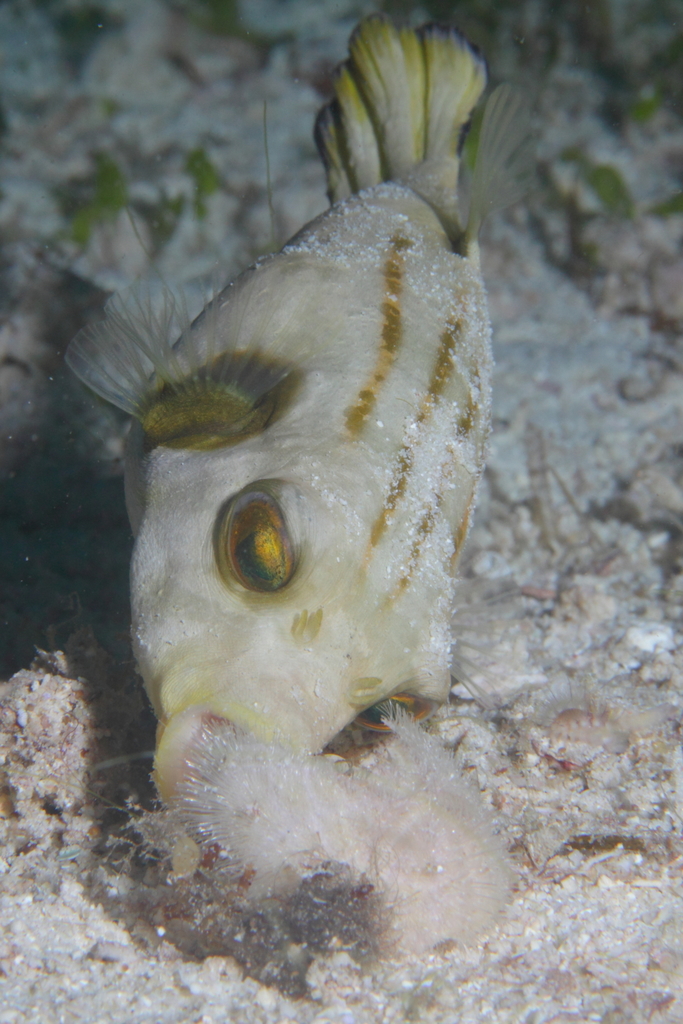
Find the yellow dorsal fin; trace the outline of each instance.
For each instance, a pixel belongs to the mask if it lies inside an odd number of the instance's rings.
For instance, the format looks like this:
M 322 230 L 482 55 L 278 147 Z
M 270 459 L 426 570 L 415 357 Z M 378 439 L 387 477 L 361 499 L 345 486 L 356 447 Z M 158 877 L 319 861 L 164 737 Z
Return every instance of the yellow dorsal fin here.
M 351 38 L 349 59 L 339 68 L 333 100 L 320 112 L 314 136 L 327 170 L 329 195 L 332 202 L 384 181 L 401 178 L 422 161 L 457 156 L 458 147 L 474 107 L 486 86 L 487 72 L 484 60 L 456 29 L 432 24 L 416 29 L 397 29 L 386 17 L 372 16 L 362 21 Z

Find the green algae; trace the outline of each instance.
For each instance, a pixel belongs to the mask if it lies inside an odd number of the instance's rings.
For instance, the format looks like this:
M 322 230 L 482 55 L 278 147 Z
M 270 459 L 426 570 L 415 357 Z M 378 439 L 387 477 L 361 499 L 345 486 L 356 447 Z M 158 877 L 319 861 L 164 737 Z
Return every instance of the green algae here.
M 629 219 L 633 217 L 635 210 L 634 202 L 629 189 L 621 174 L 613 165 L 593 162 L 579 147 L 568 147 L 561 155 L 563 160 L 575 163 L 582 178 L 595 194 L 606 214 L 618 218 Z
M 95 172 L 93 182 L 93 199 L 74 215 L 71 225 L 71 237 L 80 245 L 86 245 L 90 237 L 93 227 L 101 222 L 114 220 L 117 215 L 128 204 L 128 188 L 124 174 L 112 157 L 105 153 L 95 155 Z
M 631 119 L 639 123 L 644 123 L 650 120 L 657 112 L 661 108 L 663 98 L 659 89 L 647 86 L 642 89 L 638 98 L 630 107 L 629 112 Z
M 220 188 L 221 181 L 219 175 L 203 148 L 198 147 L 189 152 L 185 165 L 185 169 L 193 179 L 195 192 L 194 201 L 194 210 L 198 219 L 203 219 L 207 213 L 206 199 Z
M 656 215 L 662 216 L 666 216 L 679 214 L 683 214 L 683 192 L 678 192 L 668 199 L 652 207 L 649 212 Z

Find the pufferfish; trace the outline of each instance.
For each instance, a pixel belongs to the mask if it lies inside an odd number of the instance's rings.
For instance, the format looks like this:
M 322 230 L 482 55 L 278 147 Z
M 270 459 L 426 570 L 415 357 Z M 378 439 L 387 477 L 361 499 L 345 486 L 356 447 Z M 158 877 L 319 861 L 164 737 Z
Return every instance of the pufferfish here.
M 461 215 L 458 187 L 461 144 L 488 77 L 484 60 L 456 29 L 434 25 L 400 30 L 382 16 L 360 22 L 335 80 L 334 97 L 317 118 L 315 137 L 327 171 L 331 208 L 307 225 L 276 254 L 260 259 L 207 304 L 192 323 L 170 292 L 159 310 L 138 295 L 110 300 L 105 320 L 75 337 L 66 360 L 88 386 L 133 416 L 126 449 L 125 494 L 135 540 L 131 571 L 132 636 L 137 663 L 159 721 L 155 774 L 161 797 L 178 807 L 197 834 L 219 841 L 241 871 L 248 867 L 254 896 L 279 894 L 327 861 L 344 863 L 387 896 L 394 948 L 418 952 L 446 939 L 468 941 L 490 922 L 507 897 L 510 877 L 501 846 L 476 797 L 466 788 L 449 754 L 413 720 L 424 717 L 449 695 L 454 640 L 451 629 L 457 564 L 467 533 L 484 461 L 490 417 L 491 333 L 476 236 L 487 210 L 517 198 L 520 161 L 519 102 L 506 86 L 495 91 L 484 112 L 466 219 Z M 320 753 L 353 720 L 394 733 L 376 754 L 372 768 L 358 769 Z

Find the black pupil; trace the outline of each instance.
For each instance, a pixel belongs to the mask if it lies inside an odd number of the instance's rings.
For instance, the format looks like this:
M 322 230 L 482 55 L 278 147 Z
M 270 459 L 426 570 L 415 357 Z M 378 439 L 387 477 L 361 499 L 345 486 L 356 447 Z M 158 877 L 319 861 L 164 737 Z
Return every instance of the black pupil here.
M 256 544 L 257 533 L 254 531 L 243 538 L 236 546 L 235 555 L 242 573 L 246 578 L 255 582 L 273 584 L 274 578 L 267 565 L 259 556 Z

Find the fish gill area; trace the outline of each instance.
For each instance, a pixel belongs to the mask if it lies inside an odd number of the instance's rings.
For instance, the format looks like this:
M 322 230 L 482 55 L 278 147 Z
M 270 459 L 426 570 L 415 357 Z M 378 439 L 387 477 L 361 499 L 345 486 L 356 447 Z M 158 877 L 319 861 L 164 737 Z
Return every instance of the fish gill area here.
M 0 6 L 0 709 L 0 971 L 3 995 L 0 1024 L 22 1021 L 305 1024 L 453 1023 L 676 1022 L 683 1017 L 683 344 L 683 4 L 678 0 L 406 0 L 177 0 L 10 0 Z M 523 92 L 533 112 L 536 178 L 525 201 L 489 220 L 480 239 L 496 357 L 490 457 L 465 558 L 454 633 L 466 642 L 450 701 L 428 724 L 479 789 L 509 852 L 517 877 L 512 900 L 494 929 L 471 949 L 442 948 L 414 960 L 394 958 L 380 941 L 386 906 L 336 866 L 285 901 L 253 909 L 213 848 L 187 844 L 170 814 L 160 809 L 149 777 L 155 722 L 135 672 L 128 635 L 128 565 L 132 543 L 123 500 L 122 470 L 125 418 L 88 394 L 63 366 L 63 349 L 79 328 L 99 315 L 108 295 L 142 277 L 186 287 L 200 309 L 202 286 L 219 273 L 221 285 L 326 208 L 324 175 L 312 138 L 312 125 L 357 18 L 378 9 L 413 24 L 432 19 L 456 23 L 487 57 L 493 82 L 510 81 Z M 358 730 L 347 741 L 363 754 L 366 737 Z M 476 146 L 476 119 L 464 163 Z

